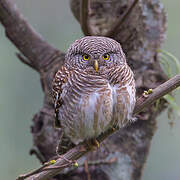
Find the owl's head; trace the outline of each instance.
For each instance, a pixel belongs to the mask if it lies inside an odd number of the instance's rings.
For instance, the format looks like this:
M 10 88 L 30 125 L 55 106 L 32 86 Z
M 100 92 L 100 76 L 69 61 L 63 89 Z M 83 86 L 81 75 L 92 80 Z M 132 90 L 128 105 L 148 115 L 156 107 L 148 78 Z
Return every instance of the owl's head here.
M 116 41 L 110 38 L 97 36 L 87 36 L 75 41 L 69 48 L 65 58 L 65 63 L 69 64 L 71 67 L 75 67 L 75 68 L 97 72 L 102 69 L 106 68 L 110 68 L 116 66 L 122 65 L 126 63 L 126 59 L 121 47 L 121 45 Z

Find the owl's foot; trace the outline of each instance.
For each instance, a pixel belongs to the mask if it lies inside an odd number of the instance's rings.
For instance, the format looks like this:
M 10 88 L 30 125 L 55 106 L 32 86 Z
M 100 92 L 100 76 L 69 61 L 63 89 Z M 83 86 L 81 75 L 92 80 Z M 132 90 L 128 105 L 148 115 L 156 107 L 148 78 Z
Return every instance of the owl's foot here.
M 98 150 L 96 149 L 99 148 L 100 144 L 99 143 L 96 139 L 90 139 L 92 140 L 87 140 L 86 142 L 88 149 L 90 149 L 92 151 Z

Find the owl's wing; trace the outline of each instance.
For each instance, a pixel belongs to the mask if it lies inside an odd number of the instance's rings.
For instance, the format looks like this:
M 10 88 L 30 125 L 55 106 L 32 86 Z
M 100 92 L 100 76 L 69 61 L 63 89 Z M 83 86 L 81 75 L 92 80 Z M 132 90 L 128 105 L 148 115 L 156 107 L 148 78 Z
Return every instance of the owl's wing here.
M 110 82 L 115 88 L 115 98 L 114 113 L 114 118 L 118 120 L 119 127 L 122 127 L 127 124 L 125 123 L 132 121 L 133 119 L 132 115 L 136 100 L 135 95 L 136 92 L 135 85 L 134 75 L 132 71 L 128 65 L 126 63 L 124 66 L 113 69 L 113 71 L 111 71 L 110 78 Z
M 63 90 L 62 88 L 65 83 L 66 83 L 69 76 L 69 72 L 66 67 L 62 66 L 60 70 L 57 72 L 53 81 L 53 97 L 54 101 L 55 115 L 55 127 L 60 128 L 61 128 L 61 123 L 58 118 L 59 110 L 59 109 L 62 105 L 63 104 L 63 100 L 61 95 Z

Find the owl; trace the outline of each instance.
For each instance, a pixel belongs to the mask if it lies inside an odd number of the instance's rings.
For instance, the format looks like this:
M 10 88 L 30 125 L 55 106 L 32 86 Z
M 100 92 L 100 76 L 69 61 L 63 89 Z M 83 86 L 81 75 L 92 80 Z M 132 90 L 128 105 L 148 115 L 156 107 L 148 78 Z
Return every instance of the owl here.
M 132 115 L 136 100 L 135 95 L 135 85 L 134 74 L 126 62 L 126 58 L 119 43 L 111 38 L 94 36 L 86 36 L 74 42 L 69 48 L 65 57 L 65 64 L 58 71 L 55 76 L 53 83 L 53 92 L 55 111 L 55 125 L 63 130 L 64 133 L 75 145 L 83 141 L 94 139 L 109 128 L 116 127 L 121 128 L 133 120 Z

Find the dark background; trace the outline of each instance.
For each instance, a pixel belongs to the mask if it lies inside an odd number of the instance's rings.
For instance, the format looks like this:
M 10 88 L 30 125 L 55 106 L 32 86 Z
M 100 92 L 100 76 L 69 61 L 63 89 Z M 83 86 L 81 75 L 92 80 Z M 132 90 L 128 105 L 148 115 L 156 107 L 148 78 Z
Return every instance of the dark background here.
M 30 131 L 31 120 L 35 112 L 38 112 L 43 102 L 43 94 L 40 86 L 38 73 L 21 63 L 14 54 L 17 50 L 5 36 L 3 27 L 0 24 L 0 108 L 0 179 L 9 180 L 15 179 L 19 174 L 24 173 L 39 166 L 38 160 L 34 157 L 29 156 L 28 152 L 32 145 L 32 137 Z M 79 38 L 83 35 L 78 24 L 72 14 L 69 7 L 69 1 L 65 0 L 55 0 L 51 1 L 47 0 L 35 0 L 31 1 L 25 0 L 14 0 L 20 10 L 37 31 L 49 42 L 63 51 L 66 51 L 68 47 L 74 40 Z M 145 168 L 144 173 L 143 180 L 150 180 L 154 179 L 159 180 L 180 180 L 180 119 L 175 114 L 173 128 L 170 127 L 167 115 L 167 110 L 158 117 L 158 126 L 157 131 L 153 139 L 152 144 Z M 168 28 L 166 40 L 162 48 L 170 52 L 178 58 L 180 58 L 180 22 L 180 0 L 162 0 L 162 3 L 164 3 L 165 9 L 168 14 Z M 176 101 L 180 106 L 180 93 L 176 97 Z M 173 64 L 171 68 L 175 69 Z

